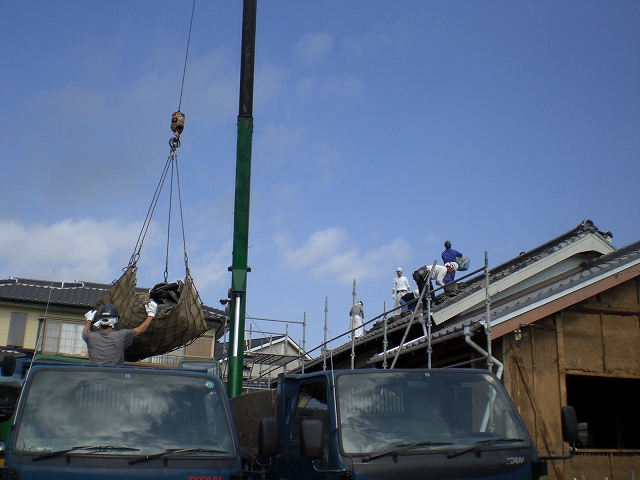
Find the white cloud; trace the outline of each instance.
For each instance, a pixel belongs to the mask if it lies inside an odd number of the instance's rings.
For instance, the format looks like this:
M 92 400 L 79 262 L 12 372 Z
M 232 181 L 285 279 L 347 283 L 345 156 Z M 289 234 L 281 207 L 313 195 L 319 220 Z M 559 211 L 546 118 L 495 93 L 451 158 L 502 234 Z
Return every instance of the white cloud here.
M 333 42 L 333 36 L 328 33 L 308 33 L 294 45 L 294 51 L 300 61 L 306 64 L 315 64 L 320 63 L 325 60 L 332 48 Z
M 204 303 L 216 307 L 220 306 L 215 304 L 217 299 L 225 297 L 227 288 L 229 287 L 229 276 L 228 267 L 231 263 L 232 259 L 232 242 L 230 241 L 225 243 L 216 251 L 208 253 L 199 257 L 190 259 L 190 267 L 191 273 L 197 288 L 200 293 Z
M 285 81 L 289 75 L 288 70 L 274 65 L 270 63 L 265 63 L 259 67 L 255 74 L 255 100 L 256 104 L 261 104 L 269 100 L 277 97 L 286 87 Z
M 137 222 L 126 224 L 116 220 L 105 220 L 99 221 L 88 219 L 76 220 L 68 219 L 48 225 L 42 224 L 24 225 L 12 220 L 0 220 L 0 278 L 14 277 L 56 281 L 87 281 L 107 284 L 120 277 L 123 268 L 127 266 L 142 226 Z M 227 268 L 230 264 L 232 247 L 230 241 L 221 245 L 219 250 L 188 258 L 191 274 L 204 302 L 215 307 L 219 298 L 225 296 L 229 281 Z M 148 288 L 163 280 L 162 274 L 165 268 L 165 232 L 156 229 L 152 223 L 145 241 L 138 263 L 137 286 Z M 182 279 L 184 275 L 181 246 L 172 249 L 169 268 L 169 280 Z
M 114 220 L 98 221 L 85 219 L 77 221 L 68 219 L 48 225 L 39 224 L 25 225 L 9 220 L 0 220 L 0 276 L 6 279 L 10 276 L 63 281 L 81 280 L 108 283 L 119 276 L 122 268 L 126 265 L 131 254 L 140 228 L 140 224 L 123 224 Z
M 359 280 L 378 278 L 395 269 L 395 263 L 404 261 L 409 257 L 411 248 L 408 242 L 400 238 L 394 239 L 390 244 L 365 252 L 360 252 L 358 248 L 350 244 L 350 240 L 344 228 L 333 227 L 324 230 L 315 232 L 310 235 L 305 244 L 298 248 L 288 248 L 286 244 L 291 242 L 281 238 L 279 242 L 286 263 L 293 267 L 306 269 L 313 277 L 333 280 L 345 285 L 350 284 L 355 277 Z

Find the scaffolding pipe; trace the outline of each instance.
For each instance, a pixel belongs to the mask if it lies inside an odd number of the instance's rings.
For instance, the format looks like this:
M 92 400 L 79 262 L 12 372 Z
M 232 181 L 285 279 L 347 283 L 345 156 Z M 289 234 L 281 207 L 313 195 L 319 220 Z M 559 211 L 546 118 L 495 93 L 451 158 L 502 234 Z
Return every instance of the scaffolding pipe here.
M 405 343 L 405 342 L 414 319 L 419 305 L 425 293 L 425 292 L 429 291 L 430 295 L 430 283 L 434 272 L 434 268 L 438 261 L 434 261 L 431 268 L 427 279 L 424 287 L 421 292 L 415 309 L 412 313 L 409 323 L 406 328 L 402 339 L 400 343 L 400 350 Z M 399 351 L 398 354 L 394 356 L 390 369 L 394 368 L 397 360 L 399 357 Z M 428 340 L 430 342 L 430 334 Z
M 328 328 L 327 324 L 328 320 L 327 314 L 328 316 L 328 297 L 325 297 L 325 307 L 324 311 L 325 315 L 324 322 L 324 339 L 322 348 L 323 358 L 323 371 L 327 370 L 326 369 L 327 363 L 326 361 L 327 351 L 326 345 L 327 341 L 327 332 Z
M 489 282 L 488 253 L 486 250 L 484 253 L 485 264 L 484 267 L 485 271 L 486 307 L 486 311 L 485 332 L 487 340 L 487 368 L 492 371 L 492 353 L 491 342 L 492 338 L 490 314 L 490 307 L 491 299 L 490 297 Z
M 351 314 L 350 316 L 351 338 L 351 370 L 355 369 L 355 323 Z M 356 300 L 356 280 L 354 277 L 353 281 L 352 298 L 352 313 L 355 306 Z
M 303 328 L 302 349 L 301 355 L 302 361 L 302 373 L 304 374 L 305 370 L 305 366 L 306 346 L 306 312 L 304 312 L 303 317 Z
M 383 303 L 383 310 L 385 313 L 383 317 L 383 352 L 384 350 L 383 357 L 383 369 L 387 369 L 387 350 L 388 346 L 387 329 L 387 325 L 386 304 L 386 300 Z
M 406 353 L 418 350 L 424 348 L 419 342 L 422 340 L 426 340 L 426 335 L 423 335 L 412 340 L 401 346 L 391 348 L 375 355 L 370 359 L 368 363 L 375 363 L 376 359 L 386 354 L 395 356 L 398 355 L 401 350 Z M 464 332 L 461 330 L 436 339 L 431 343 L 434 345 L 456 338 L 464 336 Z M 480 322 L 471 327 L 468 327 L 471 334 L 483 326 Z M 414 346 L 409 347 L 410 344 L 414 344 Z
M 501 379 L 503 368 L 503 364 L 499 360 L 492 356 L 478 345 L 471 340 L 471 330 L 468 326 L 464 326 L 464 336 L 465 342 L 478 352 L 489 360 L 490 356 L 492 362 L 498 365 L 496 376 Z
M 431 327 L 431 295 L 429 294 L 427 298 L 427 317 L 425 321 L 427 322 L 427 342 L 428 364 L 428 368 L 432 368 L 432 354 L 433 350 L 432 346 Z M 430 283 L 429 285 L 429 291 L 430 289 Z

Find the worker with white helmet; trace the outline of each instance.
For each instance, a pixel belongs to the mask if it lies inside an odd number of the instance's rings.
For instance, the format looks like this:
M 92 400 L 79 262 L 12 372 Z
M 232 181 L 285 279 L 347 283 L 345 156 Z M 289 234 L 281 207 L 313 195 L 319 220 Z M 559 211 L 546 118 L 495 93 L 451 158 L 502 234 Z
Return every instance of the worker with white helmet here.
M 444 266 L 440 265 L 436 265 L 433 267 L 434 271 L 431 277 L 431 281 L 432 299 L 435 299 L 433 282 L 442 287 L 446 284 L 445 279 L 446 275 L 454 272 L 458 270 L 459 266 L 457 262 L 447 262 Z M 419 271 L 414 272 L 414 277 L 421 292 L 424 287 L 427 279 L 431 270 L 432 266 L 425 266 L 418 270 L 422 273 L 416 275 Z
M 403 295 L 411 290 L 409 282 L 405 276 L 403 276 L 403 271 L 401 267 L 396 268 L 397 277 L 393 279 L 392 298 L 394 298 L 394 315 L 399 315 L 402 313 L 397 309 L 400 304 L 400 299 Z M 403 307 L 403 312 L 408 307 Z
M 88 346 L 88 355 L 91 363 L 99 365 L 124 365 L 124 350 L 132 344 L 135 337 L 144 333 L 157 313 L 157 304 L 152 300 L 145 306 L 147 317 L 144 322 L 136 328 L 114 330 L 120 318 L 116 305 L 110 303 L 103 306 L 99 313 L 95 310 L 88 311 L 85 315 L 86 323 L 81 336 Z M 92 325 L 96 330 L 92 331 Z

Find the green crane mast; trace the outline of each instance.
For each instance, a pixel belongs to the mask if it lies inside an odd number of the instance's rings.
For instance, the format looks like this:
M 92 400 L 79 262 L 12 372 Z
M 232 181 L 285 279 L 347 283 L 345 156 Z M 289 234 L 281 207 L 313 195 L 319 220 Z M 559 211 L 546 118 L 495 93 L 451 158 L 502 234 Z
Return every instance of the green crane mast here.
M 229 399 L 242 394 L 242 377 L 243 373 L 246 294 L 248 266 L 248 245 L 250 198 L 251 156 L 252 150 L 253 118 L 252 114 L 253 102 L 255 43 L 257 0 L 244 0 L 243 8 L 240 85 L 237 145 L 233 247 L 231 271 L 232 275 L 230 313 L 230 334 L 229 341 L 227 390 Z

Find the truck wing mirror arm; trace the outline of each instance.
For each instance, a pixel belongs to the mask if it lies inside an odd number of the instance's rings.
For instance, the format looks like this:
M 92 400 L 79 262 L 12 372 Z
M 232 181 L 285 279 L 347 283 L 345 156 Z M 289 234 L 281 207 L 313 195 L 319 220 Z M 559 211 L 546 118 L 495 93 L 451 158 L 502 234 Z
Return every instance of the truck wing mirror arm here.
M 311 459 L 313 468 L 317 472 L 326 474 L 333 473 L 342 474 L 341 478 L 352 478 L 352 472 L 346 469 L 336 470 L 330 469 L 318 468 L 317 461 L 324 455 L 324 440 L 323 425 L 321 420 L 313 419 L 305 419 L 300 424 L 300 448 L 301 456 L 306 459 Z
M 317 460 L 312 460 L 312 464 L 313 468 L 316 472 L 327 474 L 330 473 L 334 473 L 341 474 L 341 478 L 350 479 L 348 478 L 353 478 L 352 472 L 350 470 L 346 469 L 338 470 L 326 469 L 318 468 L 317 464 Z
M 570 453 L 566 456 L 554 456 L 540 457 L 539 460 L 563 460 L 572 458 L 576 452 L 576 445 L 578 441 L 578 424 L 575 409 L 570 406 L 563 406 L 561 410 L 561 415 L 563 439 L 564 442 L 569 443 L 570 447 Z

